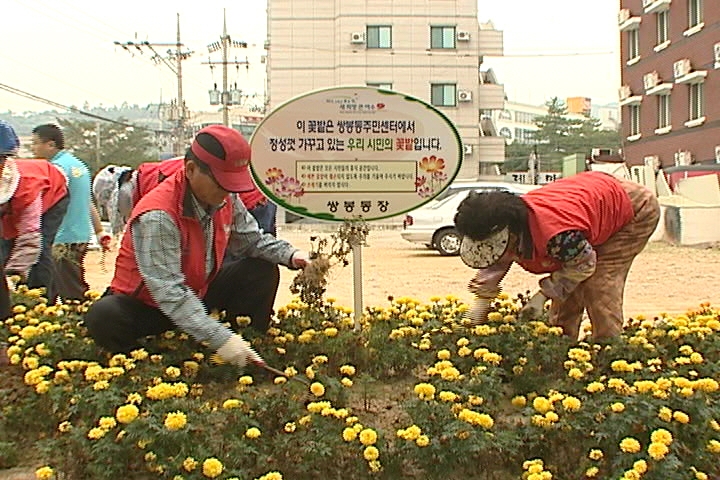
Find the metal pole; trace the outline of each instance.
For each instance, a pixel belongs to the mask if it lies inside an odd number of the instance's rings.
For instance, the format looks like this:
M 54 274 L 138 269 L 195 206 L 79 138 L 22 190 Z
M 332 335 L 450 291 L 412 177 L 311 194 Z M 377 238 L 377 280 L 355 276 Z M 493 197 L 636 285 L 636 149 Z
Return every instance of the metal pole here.
M 184 145 L 185 131 L 184 133 L 185 123 L 185 112 L 183 96 L 182 81 L 182 68 L 183 52 L 181 51 L 180 16 L 177 12 L 177 35 L 176 52 L 178 95 L 178 115 L 175 150 L 175 155 L 181 156 Z
M 351 245 L 353 257 L 353 284 L 354 306 L 354 331 L 358 332 L 361 328 L 361 322 L 363 310 L 362 271 L 362 242 L 356 238 L 351 239 Z
M 100 158 L 101 160 L 100 145 L 101 141 L 100 140 L 100 123 L 98 120 L 96 123 L 96 167 L 99 172 L 100 168 Z
M 223 17 L 222 52 L 223 52 L 223 87 L 221 95 L 223 118 L 223 123 L 225 126 L 229 126 L 229 107 L 230 95 L 228 91 L 228 73 L 227 69 L 228 65 L 228 59 L 229 37 L 227 33 L 225 8 L 224 10 Z

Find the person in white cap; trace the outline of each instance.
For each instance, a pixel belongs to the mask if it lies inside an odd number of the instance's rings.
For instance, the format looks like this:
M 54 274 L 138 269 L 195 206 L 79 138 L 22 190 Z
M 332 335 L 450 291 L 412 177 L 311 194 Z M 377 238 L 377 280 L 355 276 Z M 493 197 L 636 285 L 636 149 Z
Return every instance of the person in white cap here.
M 108 232 L 104 231 L 97 211 L 91 195 L 91 182 L 89 170 L 85 163 L 66 150 L 64 134 L 59 126 L 52 124 L 44 124 L 35 127 L 32 132 L 32 143 L 31 148 L 36 158 L 45 159 L 63 171 L 68 179 L 69 201 L 66 213 L 56 234 L 53 249 L 56 271 L 56 283 L 58 295 L 64 299 L 83 300 L 89 287 L 85 277 L 85 259 L 92 234 L 92 228 L 103 251 L 109 251 L 112 237 Z
M 236 316 L 249 316 L 253 327 L 264 332 L 269 326 L 279 281 L 278 263 L 294 269 L 307 267 L 309 256 L 288 243 L 261 232 L 245 207 L 232 192 L 246 191 L 254 186 L 248 166 L 250 159 L 250 146 L 238 131 L 218 124 L 201 129 L 186 154 L 183 167 L 142 197 L 133 210 L 117 258 L 114 277 L 105 296 L 92 305 L 86 315 L 85 321 L 90 334 L 98 345 L 112 352 L 127 352 L 139 347 L 139 338 L 173 329 L 183 330 L 199 342 L 207 342 L 224 361 L 243 366 L 249 362 L 263 362 L 236 330 Z M 233 330 L 207 314 L 210 309 L 225 310 Z M 244 258 L 222 264 L 227 251 L 235 252 Z
M 52 246 L 59 227 L 64 217 L 69 202 L 67 179 L 61 170 L 49 163 L 35 160 L 11 158 L 17 149 L 8 149 L 15 142 L 6 140 L 16 135 L 10 126 L 0 126 L 0 215 L 2 227 L 2 260 L 7 275 L 20 277 L 20 281 L 26 283 L 30 288 L 45 287 L 47 298 L 53 303 L 57 295 L 55 267 L 52 256 Z
M 583 311 L 587 310 L 592 326 L 592 336 L 594 340 L 617 336 L 623 329 L 623 296 L 626 279 L 633 260 L 644 248 L 658 223 L 660 211 L 657 199 L 648 189 L 634 182 L 618 179 L 602 172 L 585 172 L 550 183 L 521 196 L 502 192 L 476 193 L 470 195 L 459 205 L 455 218 L 455 227 L 463 237 L 460 254 L 466 265 L 479 270 L 468 286 L 478 299 L 469 316 L 474 323 L 485 322 L 491 300 L 499 293 L 501 282 L 514 261 L 531 273 L 548 275 L 540 280 L 540 289 L 523 308 L 521 316 L 535 318 L 542 312 L 547 298 L 552 300 L 549 315 L 551 324 L 562 327 L 565 334 L 574 339 L 578 338 Z

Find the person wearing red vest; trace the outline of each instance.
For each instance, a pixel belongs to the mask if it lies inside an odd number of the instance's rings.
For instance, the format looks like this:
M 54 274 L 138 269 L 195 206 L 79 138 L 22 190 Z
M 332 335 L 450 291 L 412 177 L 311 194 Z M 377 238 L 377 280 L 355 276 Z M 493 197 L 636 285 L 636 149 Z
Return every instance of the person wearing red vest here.
M 55 267 L 52 255 L 52 246 L 59 227 L 64 217 L 69 201 L 67 179 L 61 170 L 48 162 L 28 159 L 16 159 L 5 157 L 0 166 L 2 170 L 0 178 L 0 214 L 2 225 L 2 257 L 6 275 L 17 276 L 31 288 L 45 287 L 48 300 L 53 304 L 57 296 Z
M 114 277 L 106 294 L 89 308 L 85 320 L 89 332 L 99 346 L 113 352 L 128 352 L 140 347 L 139 339 L 171 329 L 183 330 L 199 342 L 207 342 L 223 360 L 241 365 L 262 360 L 242 337 L 207 313 L 213 309 L 224 311 L 235 329 L 237 316 L 250 316 L 252 327 L 264 332 L 268 328 L 279 281 L 278 263 L 294 269 L 306 267 L 309 263 L 308 255 L 285 242 L 262 232 L 234 193 L 252 189 L 253 183 L 249 170 L 250 146 L 238 131 L 220 125 L 214 125 L 200 130 L 186 154 L 183 166 L 140 199 L 133 209 L 117 257 Z M 223 263 L 227 252 L 237 253 L 242 259 Z
M 468 287 L 478 298 L 469 315 L 474 323 L 485 321 L 490 302 L 500 291 L 500 283 L 514 261 L 531 273 L 548 275 L 540 280 L 540 289 L 523 308 L 521 316 L 532 317 L 541 312 L 547 299 L 551 299 L 550 323 L 562 327 L 565 334 L 574 339 L 578 338 L 583 311 L 587 310 L 592 326 L 592 336 L 595 340 L 619 335 L 623 327 L 623 296 L 627 276 L 635 256 L 642 251 L 657 226 L 660 215 L 659 202 L 648 189 L 636 183 L 599 172 L 584 172 L 546 185 L 521 196 L 500 192 L 470 194 L 459 206 L 455 218 L 455 226 L 463 238 L 460 251 L 461 258 L 470 267 L 480 269 Z
M 179 157 L 156 162 L 147 162 L 140 165 L 133 171 L 124 173 L 119 180 L 116 206 L 118 217 L 127 220 L 133 207 L 140 199 L 183 166 L 184 162 L 184 157 Z M 268 200 L 254 184 L 250 190 L 236 193 L 240 199 L 250 213 L 256 220 L 264 232 L 276 236 L 276 216 L 277 206 Z

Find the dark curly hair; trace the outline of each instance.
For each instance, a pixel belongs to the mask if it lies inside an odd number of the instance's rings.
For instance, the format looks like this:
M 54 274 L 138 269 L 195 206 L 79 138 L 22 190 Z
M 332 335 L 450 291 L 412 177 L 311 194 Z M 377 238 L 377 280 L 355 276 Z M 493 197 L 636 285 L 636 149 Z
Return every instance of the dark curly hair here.
M 461 202 L 454 218 L 455 227 L 462 236 L 467 236 L 475 240 L 482 240 L 490 235 L 508 226 L 511 233 L 519 236 L 526 233 L 528 229 L 528 208 L 524 201 L 517 195 L 507 192 L 493 191 L 495 192 L 472 192 Z

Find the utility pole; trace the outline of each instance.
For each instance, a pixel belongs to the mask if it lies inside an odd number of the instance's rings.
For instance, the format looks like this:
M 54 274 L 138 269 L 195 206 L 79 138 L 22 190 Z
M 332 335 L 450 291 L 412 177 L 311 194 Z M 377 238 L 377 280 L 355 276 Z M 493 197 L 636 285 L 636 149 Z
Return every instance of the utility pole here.
M 169 119 L 174 122 L 173 131 L 173 153 L 178 156 L 183 154 L 187 137 L 186 127 L 187 117 L 187 109 L 183 99 L 182 76 L 182 61 L 190 57 L 194 52 L 187 50 L 183 50 L 184 45 L 181 41 L 180 26 L 180 16 L 178 12 L 176 26 L 177 34 L 175 42 L 162 42 L 158 43 L 146 41 L 133 41 L 121 42 L 115 41 L 114 44 L 133 54 L 132 47 L 142 55 L 145 47 L 153 53 L 151 59 L 156 63 L 162 63 L 172 71 L 177 76 L 177 102 L 171 102 Z M 163 48 L 167 47 L 175 47 L 174 51 L 170 48 L 166 51 L 167 58 L 160 55 L 155 47 Z M 175 60 L 175 64 L 171 63 L 170 60 Z
M 240 65 L 244 65 L 249 69 L 249 63 L 246 56 L 245 61 L 238 61 L 237 58 L 233 61 L 228 61 L 228 51 L 231 47 L 238 48 L 247 48 L 247 42 L 233 41 L 227 33 L 226 18 L 226 12 L 224 8 L 223 13 L 223 31 L 220 37 L 220 42 L 214 42 L 208 45 L 209 53 L 213 53 L 222 50 L 222 62 L 210 61 L 202 63 L 210 66 L 211 70 L 217 65 L 222 65 L 223 72 L 222 87 L 222 91 L 218 96 L 217 87 L 209 92 L 211 97 L 210 101 L 211 105 L 222 104 L 223 121 L 223 125 L 230 126 L 229 113 L 229 109 L 230 105 L 241 105 L 241 91 L 237 89 L 237 84 L 232 91 L 228 91 L 228 65 L 235 65 L 238 70 Z

